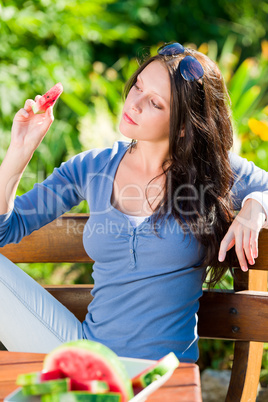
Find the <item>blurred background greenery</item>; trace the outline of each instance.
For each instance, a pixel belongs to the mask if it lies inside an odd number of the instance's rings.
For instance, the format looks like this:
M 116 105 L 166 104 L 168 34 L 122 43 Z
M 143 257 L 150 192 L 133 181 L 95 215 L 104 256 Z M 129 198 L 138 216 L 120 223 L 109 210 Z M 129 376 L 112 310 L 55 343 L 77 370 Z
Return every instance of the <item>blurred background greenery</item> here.
M 62 82 L 64 91 L 54 108 L 55 120 L 45 139 L 36 152 L 25 173 L 19 188 L 19 194 L 29 190 L 35 182 L 40 182 L 58 165 L 75 154 L 89 148 L 110 146 L 115 141 L 122 138 L 117 129 L 122 103 L 122 92 L 124 84 L 136 68 L 140 59 L 148 54 L 154 54 L 161 43 L 173 40 L 196 48 L 218 62 L 228 87 L 232 103 L 235 138 L 234 151 L 268 171 L 268 90 L 268 51 L 267 22 L 268 4 L 266 0 L 231 0 L 205 0 L 201 2 L 194 0 L 89 0 L 10 0 L 0 2 L 0 29 L 1 34 L 0 55 L 0 162 L 4 156 L 9 144 L 12 121 L 17 110 L 22 107 L 26 99 L 45 92 L 57 82 Z M 66 283 L 91 283 L 91 266 L 83 264 L 60 266 L 53 264 L 34 264 L 20 266 L 41 283 L 55 284 Z M 232 363 L 232 342 L 200 340 L 200 368 L 229 368 Z M 262 376 L 264 382 L 268 371 L 268 356 L 264 353 Z M 86 204 L 82 204 L 71 212 L 88 212 Z M 232 280 L 228 275 L 221 286 L 229 287 Z

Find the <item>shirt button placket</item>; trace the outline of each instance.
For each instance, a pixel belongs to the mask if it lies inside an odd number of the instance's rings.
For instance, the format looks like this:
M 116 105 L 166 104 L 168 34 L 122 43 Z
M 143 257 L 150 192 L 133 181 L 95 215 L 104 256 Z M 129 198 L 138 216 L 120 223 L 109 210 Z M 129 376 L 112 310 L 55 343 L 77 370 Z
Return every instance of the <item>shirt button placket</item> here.
M 135 236 L 135 230 L 131 230 L 130 233 L 129 245 L 130 257 L 130 268 L 133 269 L 134 269 L 136 265 L 135 256 L 134 242 Z

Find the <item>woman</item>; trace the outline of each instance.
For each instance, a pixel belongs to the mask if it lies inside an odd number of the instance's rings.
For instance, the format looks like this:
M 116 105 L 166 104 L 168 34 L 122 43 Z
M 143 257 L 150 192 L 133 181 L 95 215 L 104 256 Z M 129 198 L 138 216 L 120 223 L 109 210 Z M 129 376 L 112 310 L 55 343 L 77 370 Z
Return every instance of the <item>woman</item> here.
M 95 260 L 93 276 L 94 280 L 93 300 L 82 324 L 65 308 L 34 281 L 4 257 L 0 255 L 0 306 L 8 305 L 8 311 L 0 307 L 0 338 L 9 350 L 40 352 L 48 352 L 60 343 L 73 339 L 85 338 L 102 342 L 122 356 L 157 359 L 172 351 L 183 361 L 193 362 L 198 359 L 197 310 L 207 266 L 211 266 L 210 284 L 217 282 L 230 264 L 231 258 L 226 252 L 234 245 L 242 269 L 247 271 L 247 262 L 252 265 L 257 255 L 257 237 L 266 220 L 265 204 L 260 202 L 268 188 L 268 174 L 245 160 L 229 152 L 232 145 L 232 130 L 227 102 L 227 93 L 219 69 L 209 58 L 176 42 L 160 48 L 156 56 L 147 60 L 131 78 L 126 88 L 126 97 L 119 129 L 131 142 L 118 142 L 110 149 L 95 149 L 81 153 L 54 170 L 53 174 L 26 194 L 14 200 L 18 183 L 33 153 L 42 140 L 53 120 L 52 107 L 43 115 L 33 115 L 31 108 L 34 100 L 27 100 L 24 107 L 15 116 L 12 129 L 11 143 L 0 170 L 0 184 L 2 189 L 0 201 L 0 245 L 20 241 L 22 237 L 51 221 L 83 200 L 88 200 L 90 215 L 83 236 L 85 250 Z M 243 201 L 243 206 L 237 217 L 233 220 L 233 211 L 240 208 Z

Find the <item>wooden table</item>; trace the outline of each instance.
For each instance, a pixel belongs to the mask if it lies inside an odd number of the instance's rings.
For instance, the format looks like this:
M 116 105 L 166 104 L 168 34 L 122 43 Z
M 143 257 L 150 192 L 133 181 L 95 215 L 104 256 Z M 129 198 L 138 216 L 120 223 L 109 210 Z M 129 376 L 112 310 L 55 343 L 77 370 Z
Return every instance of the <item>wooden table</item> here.
M 185 401 L 190 402 L 202 402 L 199 369 L 197 365 L 188 363 L 182 363 L 175 371 L 170 379 L 160 388 L 148 398 L 147 402 L 181 402 Z M 43 361 L 45 354 L 27 353 L 0 351 L 0 401 L 3 401 L 6 396 L 17 388 L 15 382 L 18 374 L 36 371 L 40 371 L 42 368 Z

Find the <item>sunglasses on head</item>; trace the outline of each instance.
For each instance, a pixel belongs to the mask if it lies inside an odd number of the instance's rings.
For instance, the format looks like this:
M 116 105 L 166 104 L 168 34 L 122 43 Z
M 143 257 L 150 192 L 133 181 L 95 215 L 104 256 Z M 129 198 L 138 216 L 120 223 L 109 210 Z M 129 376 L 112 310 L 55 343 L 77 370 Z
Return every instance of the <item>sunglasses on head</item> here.
M 179 70 L 182 77 L 187 81 L 191 81 L 198 80 L 203 77 L 204 73 L 203 67 L 200 63 L 195 57 L 186 55 L 180 62 L 179 65 Z M 185 52 L 185 48 L 181 44 L 177 42 L 174 42 L 163 45 L 157 51 L 158 54 L 164 56 L 176 56 Z

